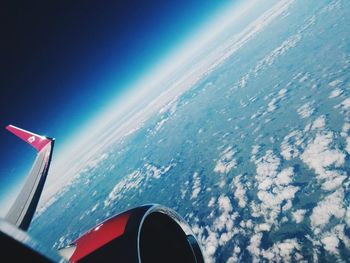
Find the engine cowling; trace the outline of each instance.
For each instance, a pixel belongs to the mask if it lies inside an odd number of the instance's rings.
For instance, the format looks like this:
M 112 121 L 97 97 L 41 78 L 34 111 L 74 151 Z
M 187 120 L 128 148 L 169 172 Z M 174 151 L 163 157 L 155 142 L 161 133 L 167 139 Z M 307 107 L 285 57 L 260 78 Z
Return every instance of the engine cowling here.
M 150 204 L 131 209 L 108 219 L 101 223 L 84 234 L 77 239 L 69 246 L 60 250 L 59 253 L 67 260 L 71 262 L 112 262 L 131 262 L 144 263 L 167 262 L 176 262 L 203 263 L 204 260 L 201 249 L 197 241 L 190 228 L 183 218 L 174 211 L 161 205 L 154 204 Z

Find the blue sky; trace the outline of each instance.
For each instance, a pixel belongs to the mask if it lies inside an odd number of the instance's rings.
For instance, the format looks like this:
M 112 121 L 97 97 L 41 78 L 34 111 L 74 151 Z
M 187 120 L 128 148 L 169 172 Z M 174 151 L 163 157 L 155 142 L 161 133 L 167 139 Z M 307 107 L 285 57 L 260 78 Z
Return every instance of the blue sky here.
M 183 43 L 201 29 L 209 19 L 219 14 L 233 1 L 84 1 L 40 1 L 17 3 L 6 3 L 1 16 L 5 21 L 6 27 L 1 45 L 2 64 L 0 108 L 0 126 L 4 127 L 10 123 L 43 135 L 56 137 L 56 149 L 53 158 L 71 136 L 81 132 L 81 127 L 99 114 L 111 101 L 126 92 L 129 87 Z M 1 158 L 0 175 L 0 199 L 4 200 L 12 186 L 18 182 L 22 182 L 35 156 L 35 151 L 7 132 L 3 127 L 0 131 L 0 154 Z

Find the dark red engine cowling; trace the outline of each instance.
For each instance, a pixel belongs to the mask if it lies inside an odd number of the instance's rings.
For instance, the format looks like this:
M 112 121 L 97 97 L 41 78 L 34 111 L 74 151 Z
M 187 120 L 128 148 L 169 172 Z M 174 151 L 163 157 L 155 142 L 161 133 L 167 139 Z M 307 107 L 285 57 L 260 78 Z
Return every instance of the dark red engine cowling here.
M 144 263 L 167 262 L 176 262 L 203 263 L 204 260 L 201 249 L 189 226 L 177 213 L 170 209 L 156 204 L 151 204 L 132 209 L 110 218 L 90 230 L 76 240 L 69 246 L 60 250 L 60 254 L 66 259 L 71 262 L 131 262 Z

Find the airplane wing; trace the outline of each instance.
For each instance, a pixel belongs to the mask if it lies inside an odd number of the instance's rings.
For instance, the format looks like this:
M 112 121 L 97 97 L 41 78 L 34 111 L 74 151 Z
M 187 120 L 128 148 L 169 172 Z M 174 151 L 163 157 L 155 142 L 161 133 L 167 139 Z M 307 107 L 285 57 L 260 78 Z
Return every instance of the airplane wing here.
M 45 183 L 52 155 L 54 143 L 54 139 L 42 136 L 32 133 L 11 125 L 10 125 L 5 128 L 32 146 L 38 151 L 37 156 L 23 187 L 5 218 L 9 222 L 25 231 L 29 228 L 30 223 L 32 219 Z
M 200 246 L 188 224 L 175 211 L 157 204 L 150 204 L 137 207 L 113 216 L 84 233 L 68 246 L 55 251 L 46 246 L 45 242 L 40 243 L 30 237 L 26 231 L 29 227 L 37 206 L 47 175 L 53 151 L 54 139 L 38 135 L 10 125 L 5 128 L 29 144 L 37 150 L 37 156 L 25 183 L 20 193 L 4 219 L 0 219 L 0 245 L 3 258 L 8 258 L 15 262 L 59 262 L 108 262 L 151 263 L 165 262 L 174 263 L 180 262 L 197 263 L 205 263 Z

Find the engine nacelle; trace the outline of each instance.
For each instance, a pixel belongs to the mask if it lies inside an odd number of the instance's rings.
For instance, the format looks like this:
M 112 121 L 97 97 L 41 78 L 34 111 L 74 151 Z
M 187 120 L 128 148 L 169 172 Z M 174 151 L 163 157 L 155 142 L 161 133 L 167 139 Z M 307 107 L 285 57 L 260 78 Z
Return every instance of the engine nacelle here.
M 101 223 L 87 232 L 76 240 L 69 246 L 60 250 L 59 253 L 67 260 L 71 262 L 135 262 L 140 263 L 173 262 L 203 263 L 204 260 L 201 249 L 196 239 L 187 223 L 174 211 L 161 205 L 151 204 L 137 207 L 112 217 Z

